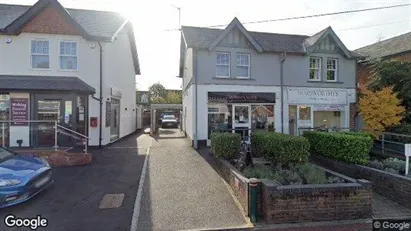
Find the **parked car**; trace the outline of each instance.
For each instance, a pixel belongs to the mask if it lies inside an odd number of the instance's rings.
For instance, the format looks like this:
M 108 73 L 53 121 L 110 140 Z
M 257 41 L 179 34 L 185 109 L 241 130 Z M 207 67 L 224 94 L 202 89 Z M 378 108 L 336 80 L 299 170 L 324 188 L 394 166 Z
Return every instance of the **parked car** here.
M 43 159 L 19 154 L 4 148 L 0 147 L 0 208 L 6 207 L 24 202 L 30 199 L 50 186 L 54 182 L 52 179 L 52 173 L 51 168 L 47 161 Z
M 162 121 L 161 119 L 161 124 L 162 128 L 171 127 L 179 128 L 178 127 L 178 121 L 174 115 L 164 115 Z

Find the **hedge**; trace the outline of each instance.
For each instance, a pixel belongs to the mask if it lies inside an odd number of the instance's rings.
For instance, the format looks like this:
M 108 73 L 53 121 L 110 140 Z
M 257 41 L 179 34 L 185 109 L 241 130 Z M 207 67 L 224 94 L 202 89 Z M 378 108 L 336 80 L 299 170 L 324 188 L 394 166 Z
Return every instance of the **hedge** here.
M 373 138 L 373 135 L 369 133 L 363 132 L 340 132 L 343 134 L 358 136 L 364 137 L 368 137 Z
M 308 162 L 309 153 L 309 149 L 310 143 L 303 137 L 293 136 L 285 134 L 272 132 L 255 132 L 251 134 L 252 152 L 254 156 L 262 156 L 266 159 L 276 164 L 285 164 L 285 165 L 297 163 L 304 163 Z
M 369 158 L 369 154 L 373 144 L 373 140 L 370 136 L 362 135 L 356 135 L 344 133 L 324 132 L 308 131 L 304 132 L 303 136 L 309 140 L 310 146 L 310 153 L 325 156 L 333 159 L 343 161 L 348 163 L 357 164 L 367 164 Z
M 211 146 L 212 152 L 215 157 L 222 157 L 226 159 L 231 159 L 235 157 L 239 153 L 240 149 L 241 139 L 241 135 L 236 133 L 220 132 L 212 132 L 211 135 Z

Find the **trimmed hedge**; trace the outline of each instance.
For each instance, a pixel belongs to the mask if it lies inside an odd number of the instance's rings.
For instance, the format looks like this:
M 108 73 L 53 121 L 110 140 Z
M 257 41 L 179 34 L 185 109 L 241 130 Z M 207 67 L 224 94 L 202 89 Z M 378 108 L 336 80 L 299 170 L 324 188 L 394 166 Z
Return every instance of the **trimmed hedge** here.
M 220 132 L 212 132 L 211 137 L 211 146 L 212 152 L 215 157 L 222 157 L 226 159 L 233 159 L 239 153 L 240 149 L 241 139 L 241 135 L 236 133 Z
M 285 134 L 272 132 L 255 132 L 251 134 L 252 152 L 254 156 L 263 156 L 267 160 L 271 161 L 276 164 L 283 164 L 287 165 L 297 163 L 307 163 L 308 161 L 310 145 L 308 141 L 303 137 L 293 136 Z
M 343 134 L 358 136 L 365 137 L 369 137 L 373 139 L 373 135 L 369 134 L 371 133 L 361 132 L 340 132 Z
M 304 132 L 303 136 L 308 139 L 311 149 L 310 148 L 311 153 L 328 157 L 337 160 L 343 161 L 348 163 L 357 164 L 367 164 L 369 159 L 369 154 L 373 144 L 373 140 L 370 136 L 362 135 L 357 134 L 357 135 L 342 133 L 317 132 L 313 131 Z

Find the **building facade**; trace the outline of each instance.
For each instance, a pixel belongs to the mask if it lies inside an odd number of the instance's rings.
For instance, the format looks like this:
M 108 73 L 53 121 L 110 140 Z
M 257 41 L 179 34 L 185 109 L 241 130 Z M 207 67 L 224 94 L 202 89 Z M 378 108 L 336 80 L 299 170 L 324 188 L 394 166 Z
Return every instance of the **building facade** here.
M 73 9 L 65 9 L 57 0 L 40 0 L 32 6 L 8 5 L 0 4 L 0 28 L 0 128 L 5 128 L 1 133 L 0 145 L 3 140 L 10 147 L 18 146 L 18 140 L 23 147 L 53 146 L 54 142 L 53 123 L 40 121 L 58 121 L 59 126 L 89 136 L 89 146 L 103 146 L 135 131 L 136 127 L 136 117 L 135 76 L 140 74 L 139 64 L 132 25 L 117 13 L 109 12 Z M 62 137 L 59 146 L 71 146 Z
M 251 131 L 273 127 L 277 132 L 298 135 L 298 129 L 319 126 L 346 128 L 351 125 L 351 106 L 356 100 L 356 65 L 357 55 L 347 49 L 330 27 L 312 36 L 278 34 L 247 31 L 236 17 L 224 30 L 182 26 L 180 70 L 180 76 L 183 81 L 183 129 L 196 146 L 207 145 L 211 132 L 215 129 L 250 129 Z

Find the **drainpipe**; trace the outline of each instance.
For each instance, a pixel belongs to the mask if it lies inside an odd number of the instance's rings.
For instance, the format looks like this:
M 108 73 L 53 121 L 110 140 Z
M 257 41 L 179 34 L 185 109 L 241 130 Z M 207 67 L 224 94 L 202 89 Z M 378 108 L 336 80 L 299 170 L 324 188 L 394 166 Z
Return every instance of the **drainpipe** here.
M 100 42 L 98 42 L 100 50 L 100 83 L 99 88 L 100 93 L 99 98 L 99 102 L 100 106 L 99 111 L 99 148 L 103 147 L 102 146 L 102 120 L 103 102 L 103 93 L 102 95 L 103 87 L 103 69 L 102 62 L 103 54 L 103 50 L 102 46 Z
M 280 67 L 280 79 L 281 101 L 281 133 L 284 133 L 284 102 L 283 95 L 284 97 L 283 86 L 283 65 L 286 59 L 286 52 L 284 52 L 283 54 L 282 52 Z
M 198 149 L 198 110 L 198 84 L 197 79 L 198 81 L 197 60 L 197 54 L 196 50 L 193 49 L 194 63 L 194 75 L 195 93 L 195 98 L 194 102 L 195 108 L 195 124 L 194 143 L 194 149 Z

